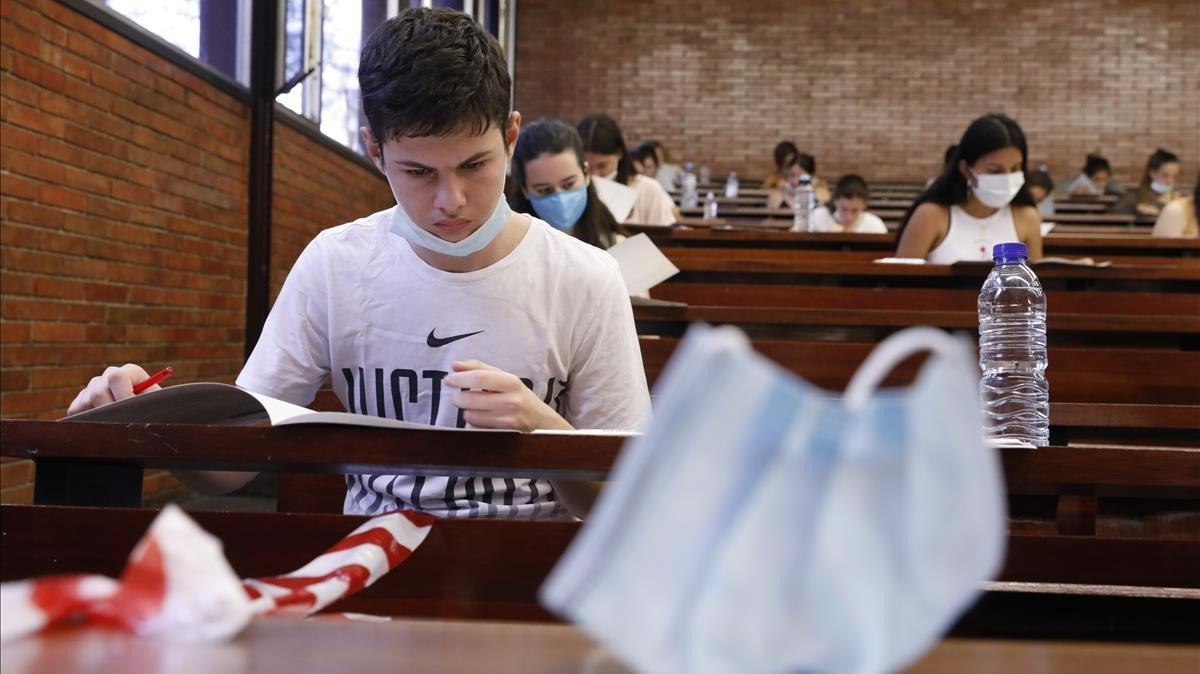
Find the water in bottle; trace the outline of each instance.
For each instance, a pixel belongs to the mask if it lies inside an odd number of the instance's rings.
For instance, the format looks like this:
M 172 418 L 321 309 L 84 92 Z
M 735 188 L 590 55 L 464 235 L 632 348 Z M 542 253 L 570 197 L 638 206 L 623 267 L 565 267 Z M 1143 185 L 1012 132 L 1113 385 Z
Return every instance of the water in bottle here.
M 694 165 L 690 162 L 684 165 L 684 173 L 681 185 L 681 206 L 685 208 L 694 208 L 698 206 L 698 194 L 697 179 L 694 170 Z
M 709 191 L 706 196 L 704 206 L 703 220 L 715 220 L 718 216 L 718 203 L 713 192 Z
M 983 285 L 978 301 L 979 329 L 979 362 L 982 373 L 980 389 L 986 435 L 992 438 L 1026 441 L 1036 446 L 1045 446 L 1049 439 L 1049 386 L 1044 374 L 1047 366 L 1046 301 L 1040 282 L 1027 263 L 1028 248 L 1022 243 L 1005 243 L 994 246 L 994 267 Z
M 731 172 L 729 175 L 725 184 L 725 198 L 733 199 L 737 197 L 739 192 L 739 181 L 736 172 Z
M 802 176 L 795 191 L 793 209 L 793 225 L 790 231 L 801 232 L 809 232 L 812 221 L 813 197 L 813 189 L 810 177 Z

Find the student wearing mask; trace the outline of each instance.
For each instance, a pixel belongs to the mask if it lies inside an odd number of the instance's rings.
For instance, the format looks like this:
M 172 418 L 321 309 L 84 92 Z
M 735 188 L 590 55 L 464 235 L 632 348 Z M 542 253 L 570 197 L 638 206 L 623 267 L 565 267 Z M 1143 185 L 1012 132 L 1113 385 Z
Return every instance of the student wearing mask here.
M 1092 196 L 1111 195 L 1121 195 L 1123 191 L 1119 184 L 1111 180 L 1112 173 L 1110 164 L 1106 158 L 1097 154 L 1088 154 L 1080 174 L 1074 178 L 1063 182 L 1057 188 L 1058 192 L 1074 195 Z
M 1200 217 L 1200 178 L 1198 178 L 1196 186 L 1190 196 L 1173 201 L 1163 208 L 1153 228 L 1152 236 L 1156 237 L 1177 238 L 1200 238 L 1200 227 L 1197 222 Z
M 957 158 L 914 203 L 904 218 L 898 233 L 897 257 L 925 259 L 932 264 L 951 264 L 961 261 L 991 261 L 993 247 L 999 243 L 1018 241 L 1027 244 L 1030 260 L 1042 258 L 1041 220 L 1024 182 L 1028 155 L 1025 137 L 1018 123 L 1004 115 L 990 114 L 975 120 L 968 127 L 959 143 Z
M 1026 178 L 1026 184 L 1040 214 L 1044 219 L 1053 216 L 1055 212 L 1055 205 L 1053 196 L 1054 184 L 1048 172 L 1043 169 L 1039 169 L 1029 174 Z
M 815 199 L 817 203 L 826 203 L 830 201 L 831 195 L 827 183 L 816 175 L 816 164 L 815 157 L 806 153 L 797 153 L 790 162 L 785 171 L 785 182 L 780 186 L 770 191 L 767 196 L 766 207 L 773 209 L 784 207 L 789 208 L 794 208 L 795 200 L 795 192 L 802 178 L 806 176 L 810 179 L 814 190 Z
M 581 140 L 575 129 L 559 119 L 541 119 L 523 127 L 515 147 L 511 167 L 512 185 L 510 201 L 515 211 L 534 214 L 554 227 L 598 248 L 608 249 L 624 238 L 620 226 L 597 196 L 590 177 Z
M 308 404 L 327 377 L 347 410 L 441 426 L 509 429 L 634 428 L 648 410 L 649 398 L 630 304 L 616 261 L 604 252 L 561 233 L 541 220 L 512 212 L 503 194 L 506 164 L 520 133 L 521 115 L 511 109 L 511 83 L 501 46 L 470 16 L 447 9 L 410 8 L 380 26 L 365 43 L 357 72 L 367 126 L 360 131 L 372 162 L 385 177 L 398 205 L 318 234 L 296 260 L 265 323 L 262 334 L 236 382 L 242 388 L 300 405 Z M 410 508 L 445 517 L 557 518 L 585 514 L 600 487 L 590 482 L 515 478 L 348 474 L 344 512 L 370 515 Z M 69 407 L 71 414 L 131 396 L 133 385 L 148 378 L 143 368 L 129 364 L 95 377 Z M 247 482 L 253 474 L 193 471 L 179 476 L 203 491 L 229 491 Z
M 1181 168 L 1178 156 L 1166 150 L 1159 148 L 1150 156 L 1138 188 L 1128 193 L 1111 209 L 1113 213 L 1134 214 L 1148 216 L 1157 216 L 1163 207 L 1178 197 L 1175 187 Z
M 578 125 L 577 130 L 583 142 L 586 159 L 592 175 L 619 183 L 635 190 L 636 194 L 632 208 L 622 222 L 645 225 L 673 225 L 676 220 L 673 201 L 665 189 L 653 178 L 639 175 L 633 165 L 620 128 L 612 118 L 602 113 L 584 118 Z
M 787 183 L 787 176 L 788 170 L 800 152 L 794 143 L 790 141 L 782 141 L 775 146 L 773 153 L 773 170 L 763 182 L 762 188 L 766 190 L 778 189 Z
M 833 194 L 832 209 L 828 206 L 822 206 L 814 210 L 813 215 L 815 230 L 822 232 L 873 233 L 884 234 L 888 232 L 886 226 L 879 217 L 867 211 L 869 199 L 869 189 L 865 179 L 857 175 L 852 174 L 841 177 L 837 182 Z

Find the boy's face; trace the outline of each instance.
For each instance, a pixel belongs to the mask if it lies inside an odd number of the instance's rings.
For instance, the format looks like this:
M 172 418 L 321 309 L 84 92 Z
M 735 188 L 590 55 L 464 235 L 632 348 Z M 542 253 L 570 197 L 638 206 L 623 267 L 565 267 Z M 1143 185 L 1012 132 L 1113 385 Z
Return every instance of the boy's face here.
M 367 127 L 362 129 L 364 143 L 372 160 L 387 178 L 395 198 L 416 225 L 442 239 L 451 242 L 463 240 L 478 229 L 493 213 L 504 187 L 507 163 L 519 133 L 520 115 L 514 112 L 505 131 L 492 124 L 482 135 L 473 135 L 466 131 L 456 132 L 444 137 L 412 137 L 392 138 L 379 145 Z
M 865 200 L 859 197 L 840 197 L 835 200 L 835 211 L 834 216 L 836 221 L 841 225 L 846 226 L 855 224 L 866 210 L 866 204 Z

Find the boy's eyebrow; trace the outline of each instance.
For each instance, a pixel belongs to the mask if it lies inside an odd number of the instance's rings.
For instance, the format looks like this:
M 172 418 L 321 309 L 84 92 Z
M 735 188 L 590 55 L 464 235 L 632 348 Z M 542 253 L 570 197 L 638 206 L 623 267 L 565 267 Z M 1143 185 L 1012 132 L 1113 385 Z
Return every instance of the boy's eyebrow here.
M 434 170 L 433 168 L 414 161 L 397 159 L 392 161 L 395 164 L 411 168 Z M 486 150 L 477 153 L 469 157 L 459 164 L 465 164 L 480 160 L 491 154 L 493 150 Z

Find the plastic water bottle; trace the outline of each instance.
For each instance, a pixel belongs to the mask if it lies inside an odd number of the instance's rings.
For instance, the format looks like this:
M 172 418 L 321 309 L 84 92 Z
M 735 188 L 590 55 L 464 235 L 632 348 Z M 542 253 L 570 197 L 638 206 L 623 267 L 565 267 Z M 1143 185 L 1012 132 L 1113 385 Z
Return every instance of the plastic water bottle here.
M 713 192 L 709 191 L 706 196 L 704 207 L 703 220 L 715 220 L 718 216 L 718 203 Z
M 731 172 L 729 175 L 725 184 L 725 198 L 733 199 L 738 196 L 740 184 L 736 172 Z
M 794 197 L 793 214 L 793 225 L 790 231 L 801 232 L 809 232 L 812 221 L 813 199 L 813 189 L 810 177 L 802 176 L 796 189 Z
M 698 196 L 697 179 L 694 170 L 694 165 L 690 162 L 684 165 L 684 175 L 682 181 L 681 206 L 684 208 L 694 208 L 698 206 Z
M 1047 366 L 1046 309 L 1045 295 L 1038 279 L 1026 262 L 1029 253 L 1025 244 L 1004 242 L 993 247 L 994 267 L 983 285 L 978 301 L 979 327 L 979 364 L 983 373 L 980 388 L 986 435 L 992 438 L 1022 440 L 1039 447 L 1047 445 L 1049 440 L 1049 384 L 1044 375 Z

